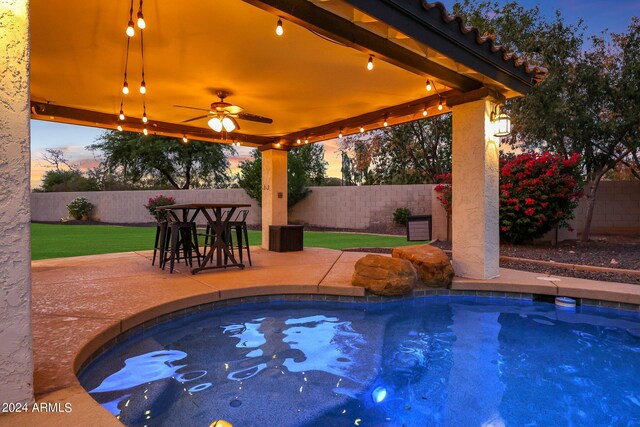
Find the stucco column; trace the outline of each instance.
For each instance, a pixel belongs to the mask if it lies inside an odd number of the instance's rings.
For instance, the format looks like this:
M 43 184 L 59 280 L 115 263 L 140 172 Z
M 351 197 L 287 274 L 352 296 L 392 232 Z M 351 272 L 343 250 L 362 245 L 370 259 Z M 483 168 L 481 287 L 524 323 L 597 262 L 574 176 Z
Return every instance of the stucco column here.
M 0 0 L 0 76 L 0 402 L 25 402 L 33 400 L 33 363 L 32 359 L 30 245 L 30 132 L 29 83 L 29 29 L 28 0 Z
M 495 104 L 487 100 L 483 99 L 453 106 L 452 187 L 452 236 L 453 264 L 456 275 L 469 278 L 487 279 L 499 276 L 499 143 L 492 133 L 491 112 Z
M 269 244 L 269 225 L 287 225 L 288 221 L 287 204 L 288 185 L 287 174 L 287 151 L 274 149 L 268 149 L 262 152 L 262 247 L 268 250 Z

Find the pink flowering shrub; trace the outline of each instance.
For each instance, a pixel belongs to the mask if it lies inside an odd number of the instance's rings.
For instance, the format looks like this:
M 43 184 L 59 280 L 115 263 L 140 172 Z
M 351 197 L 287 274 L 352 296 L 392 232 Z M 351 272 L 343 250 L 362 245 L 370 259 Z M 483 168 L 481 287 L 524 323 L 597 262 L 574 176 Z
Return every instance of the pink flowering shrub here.
M 548 153 L 523 153 L 525 154 L 503 156 L 500 161 L 500 230 L 501 240 L 510 243 L 518 243 L 540 237 L 557 226 L 568 226 L 568 221 L 573 218 L 573 213 L 582 194 L 582 183 L 579 166 L 579 155 L 573 154 L 567 159 L 561 156 Z M 439 183 L 434 190 L 439 193 L 438 199 L 449 214 L 451 210 L 451 175 L 447 174 L 439 177 Z
M 159 195 L 155 197 L 149 198 L 147 205 L 143 205 L 148 209 L 149 212 L 158 222 L 166 220 L 166 212 L 156 210 L 157 207 L 171 205 L 175 204 L 175 198 Z

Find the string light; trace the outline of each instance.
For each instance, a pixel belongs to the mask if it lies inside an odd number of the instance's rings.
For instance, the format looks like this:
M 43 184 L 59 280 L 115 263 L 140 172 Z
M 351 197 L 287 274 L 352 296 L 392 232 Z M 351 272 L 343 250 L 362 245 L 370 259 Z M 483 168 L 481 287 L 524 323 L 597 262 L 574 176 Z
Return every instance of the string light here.
M 280 36 L 282 36 L 284 33 L 282 22 L 283 21 L 279 18 L 277 23 L 276 30 L 275 30 L 277 35 Z
M 386 127 L 388 126 L 388 121 L 386 120 L 388 120 L 386 116 L 384 120 L 383 126 Z
M 146 124 L 148 121 L 148 119 L 146 113 L 146 107 L 145 105 L 142 119 L 142 122 Z
M 126 35 L 129 37 L 133 37 L 135 33 L 134 27 L 134 23 L 132 18 L 133 14 L 133 0 L 131 0 L 130 11 L 130 16 L 127 29 L 126 30 Z
M 360 132 L 363 133 L 365 129 L 363 128 L 365 127 L 360 127 Z
M 124 120 L 125 118 L 125 116 L 122 109 L 121 109 L 119 114 L 119 118 L 120 120 Z
M 423 116 L 426 117 L 428 113 L 427 112 L 426 108 L 424 109 L 423 110 Z
M 141 83 L 139 90 L 141 94 L 146 94 L 146 84 L 144 80 Z
M 301 144 L 301 140 L 299 139 L 297 139 L 297 144 L 300 145 Z
M 183 134 L 183 138 L 182 139 L 183 143 L 187 144 L 189 140 L 188 139 L 186 136 L 186 135 Z
M 120 131 L 124 130 L 123 129 L 121 125 L 122 124 L 118 124 L 117 126 L 117 130 Z
M 140 4 L 138 13 L 137 14 L 137 26 L 142 30 L 146 28 L 146 23 L 143 16 L 142 8 L 143 4 L 143 0 L 140 0 Z
M 143 129 L 143 133 L 146 137 L 148 135 L 148 131 L 146 127 Z
M 371 55 L 370 54 L 367 65 L 367 69 L 370 71 L 373 70 L 374 65 L 373 64 L 373 56 Z
M 441 96 L 439 99 L 438 110 L 441 111 L 443 110 L 443 100 Z
M 427 80 L 426 84 L 426 88 L 427 92 L 429 92 L 433 89 L 430 80 Z
M 340 139 L 343 138 L 343 134 L 341 129 L 338 136 Z
M 281 144 L 280 143 L 276 143 L 275 146 L 276 148 L 280 148 L 281 146 Z
M 309 143 L 309 141 L 307 137 L 305 137 L 304 143 L 307 144 Z
M 123 84 L 122 93 L 125 95 L 127 95 L 129 92 L 128 84 L 125 76 L 125 80 Z

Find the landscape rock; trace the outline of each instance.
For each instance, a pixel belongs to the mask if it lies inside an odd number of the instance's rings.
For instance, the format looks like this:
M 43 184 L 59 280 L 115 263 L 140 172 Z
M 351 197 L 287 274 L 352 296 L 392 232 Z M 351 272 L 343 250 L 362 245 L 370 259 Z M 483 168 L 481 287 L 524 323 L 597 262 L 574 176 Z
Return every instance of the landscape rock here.
M 415 285 L 417 278 L 417 273 L 411 262 L 401 259 L 378 255 L 369 254 L 358 260 L 355 265 L 355 270 L 352 277 L 352 285 L 363 287 L 372 293 L 385 296 L 402 295 L 411 292 Z
M 406 246 L 394 248 L 392 253 L 392 257 L 398 259 L 403 259 L 411 262 L 417 271 L 419 279 L 425 286 L 432 287 L 449 287 L 454 276 L 454 271 L 448 256 L 440 249 L 430 245 L 418 245 L 414 246 Z

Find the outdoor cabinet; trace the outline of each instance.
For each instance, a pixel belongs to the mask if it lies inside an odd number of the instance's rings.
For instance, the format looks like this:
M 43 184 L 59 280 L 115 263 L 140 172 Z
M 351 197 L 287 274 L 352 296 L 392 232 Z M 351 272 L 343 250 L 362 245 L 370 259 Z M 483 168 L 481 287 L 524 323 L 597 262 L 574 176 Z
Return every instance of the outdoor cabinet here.
M 407 241 L 424 241 L 431 240 L 432 232 L 432 215 L 413 215 L 408 217 L 407 224 Z
M 282 252 L 303 251 L 303 225 L 280 225 L 278 226 L 269 226 L 269 251 Z

